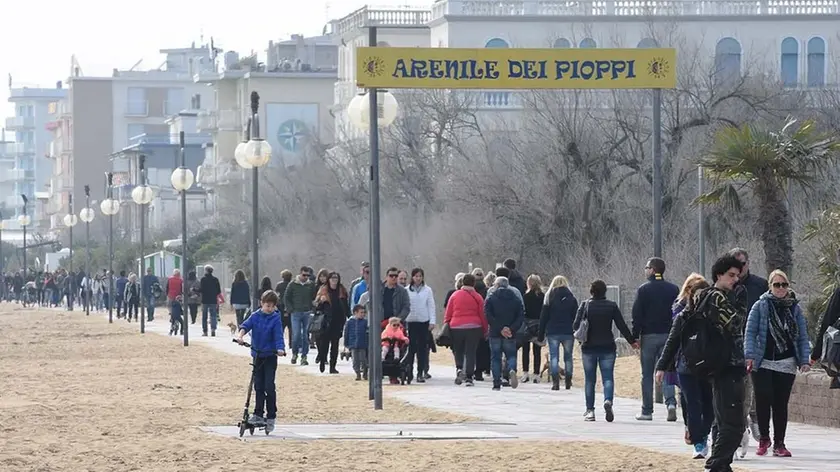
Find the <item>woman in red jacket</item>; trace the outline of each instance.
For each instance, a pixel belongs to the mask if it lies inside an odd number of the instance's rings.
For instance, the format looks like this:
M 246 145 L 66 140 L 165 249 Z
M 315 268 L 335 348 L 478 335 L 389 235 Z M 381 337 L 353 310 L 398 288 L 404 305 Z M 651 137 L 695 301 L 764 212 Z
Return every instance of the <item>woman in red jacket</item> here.
M 450 326 L 452 348 L 457 372 L 455 384 L 460 385 L 473 386 L 477 347 L 488 331 L 488 323 L 484 313 L 484 299 L 474 290 L 475 278 L 472 274 L 465 274 L 463 280 L 463 286 L 452 295 L 447 303 L 444 322 Z

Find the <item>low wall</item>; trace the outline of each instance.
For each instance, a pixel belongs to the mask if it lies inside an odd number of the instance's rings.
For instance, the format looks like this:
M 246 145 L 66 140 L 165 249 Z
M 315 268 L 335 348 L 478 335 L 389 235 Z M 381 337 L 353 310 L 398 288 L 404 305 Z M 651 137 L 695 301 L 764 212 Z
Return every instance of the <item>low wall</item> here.
M 829 390 L 831 379 L 821 369 L 802 374 L 798 374 L 789 404 L 789 421 L 825 427 L 840 428 L 840 389 Z

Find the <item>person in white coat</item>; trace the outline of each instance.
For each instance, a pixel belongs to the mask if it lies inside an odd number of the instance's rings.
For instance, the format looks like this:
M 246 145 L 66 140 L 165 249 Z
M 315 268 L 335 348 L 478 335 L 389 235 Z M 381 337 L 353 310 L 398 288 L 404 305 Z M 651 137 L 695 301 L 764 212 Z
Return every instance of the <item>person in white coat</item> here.
M 406 319 L 406 323 L 410 342 L 410 349 L 407 361 L 414 372 L 414 361 L 416 356 L 416 382 L 423 383 L 430 377 L 428 373 L 429 367 L 429 341 L 436 322 L 436 310 L 433 292 L 431 288 L 424 283 L 424 271 L 420 268 L 414 268 L 411 272 L 411 282 L 407 290 L 409 295 L 410 303 L 410 312 Z

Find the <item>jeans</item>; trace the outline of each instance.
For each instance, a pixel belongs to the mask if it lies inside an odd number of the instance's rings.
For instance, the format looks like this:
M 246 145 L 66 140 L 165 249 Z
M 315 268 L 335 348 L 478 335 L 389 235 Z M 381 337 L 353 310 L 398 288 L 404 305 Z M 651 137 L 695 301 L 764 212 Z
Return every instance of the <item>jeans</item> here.
M 456 370 L 463 370 L 467 379 L 474 377 L 476 361 L 476 353 L 479 342 L 483 337 L 483 329 L 479 327 L 477 328 L 455 329 L 451 329 L 451 344 Z
M 746 426 L 744 419 L 745 377 L 745 368 L 741 367 L 729 367 L 718 373 L 712 377 L 712 398 L 717 432 L 714 436 L 711 455 L 706 460 L 705 467 L 712 472 L 730 472 L 734 454 L 740 445 Z
M 254 387 L 256 398 L 256 403 L 254 409 L 254 415 L 262 417 L 264 411 L 266 414 L 266 419 L 276 419 L 277 410 L 276 401 L 276 392 L 275 379 L 277 367 L 277 357 L 273 355 L 268 357 L 253 358 L 254 366 Z
M 714 419 L 714 413 L 712 387 L 709 380 L 689 373 L 680 373 L 679 378 L 681 390 L 681 396 L 684 401 L 683 409 L 686 416 L 686 423 L 692 443 L 701 443 L 709 435 Z
M 209 318 L 211 330 L 211 333 L 215 333 L 217 327 L 218 305 L 216 304 L 202 304 L 202 330 L 204 335 L 208 334 L 207 333 L 208 318 Z
M 124 304 L 125 310 L 125 315 L 129 321 L 132 319 L 132 314 L 135 321 L 139 318 L 139 301 L 135 299 L 131 300 L 127 300 Z
M 597 370 L 600 370 L 602 380 L 604 400 L 612 402 L 614 398 L 614 367 L 616 359 L 616 349 L 606 348 L 608 349 L 593 349 L 582 351 L 582 361 L 585 379 L 585 401 L 587 410 L 594 410 L 595 394 L 595 388 L 597 377 Z
M 640 341 L 640 356 L 642 375 L 641 383 L 642 401 L 642 409 L 641 413 L 645 415 L 652 415 L 654 410 L 653 404 L 654 390 L 654 376 L 655 366 L 663 351 L 668 334 L 652 334 L 642 335 Z M 663 383 L 662 390 L 666 406 L 676 406 L 675 390 L 673 385 L 666 385 Z
M 526 374 L 530 371 L 530 354 L 533 353 L 533 373 L 537 375 L 540 373 L 541 355 L 541 346 L 536 343 L 529 342 L 524 343 L 522 347 L 522 359 L 523 373 Z
M 120 314 L 124 314 L 124 310 L 125 302 L 124 297 L 119 295 L 115 297 L 115 310 L 117 314 L 118 317 L 123 316 Z
M 788 405 L 796 375 L 763 369 L 759 369 L 751 373 L 755 396 L 757 419 L 761 438 L 770 439 L 770 422 L 772 409 L 773 433 L 773 442 L 777 445 L 784 444 L 788 419 Z
M 154 296 L 148 295 L 145 297 L 146 305 L 147 320 L 150 321 L 154 320 L 154 316 L 156 299 Z
M 364 373 L 366 375 L 368 371 L 368 353 L 367 349 L 352 349 L 351 354 L 354 372 L 358 374 Z
M 573 355 L 574 339 L 573 335 L 547 335 L 546 339 L 548 343 L 550 368 L 552 376 L 559 376 L 559 350 L 561 343 L 563 348 L 564 367 L 567 378 L 571 378 L 573 374 Z
M 292 346 L 293 354 L 298 354 L 304 357 L 308 355 L 309 347 L 309 327 L 311 319 L 311 312 L 296 312 L 291 314 L 292 336 Z
M 491 359 L 491 369 L 494 387 L 500 385 L 502 381 L 502 354 L 504 353 L 506 360 L 506 364 L 505 373 L 513 371 L 512 375 L 516 373 L 517 357 L 517 346 L 515 337 L 508 338 L 496 337 L 492 337 L 488 339 L 490 347 Z
M 427 371 L 429 367 L 429 352 L 428 339 L 430 335 L 429 330 L 429 322 L 406 322 L 409 340 L 410 341 L 408 358 L 406 359 L 408 365 L 414 368 L 415 358 L 416 356 L 416 372 L 421 373 Z M 415 370 L 411 370 L 413 373 Z

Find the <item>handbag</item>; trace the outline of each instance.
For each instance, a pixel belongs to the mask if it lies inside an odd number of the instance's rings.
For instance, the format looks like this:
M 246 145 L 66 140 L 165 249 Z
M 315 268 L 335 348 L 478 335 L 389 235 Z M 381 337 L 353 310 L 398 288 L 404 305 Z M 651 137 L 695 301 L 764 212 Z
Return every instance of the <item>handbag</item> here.
M 320 335 L 324 333 L 328 330 L 329 326 L 329 320 L 327 316 L 324 312 L 319 311 L 314 314 L 310 322 L 309 329 L 309 334 Z
M 444 323 L 435 338 L 435 345 L 442 347 L 451 347 L 451 329 L 449 323 Z
M 578 327 L 575 331 L 573 335 L 575 339 L 582 343 L 586 342 L 588 335 L 589 328 L 588 311 L 589 303 L 585 301 L 584 307 L 584 311 L 582 319 Z

